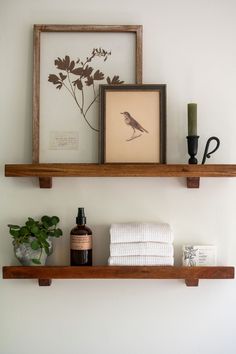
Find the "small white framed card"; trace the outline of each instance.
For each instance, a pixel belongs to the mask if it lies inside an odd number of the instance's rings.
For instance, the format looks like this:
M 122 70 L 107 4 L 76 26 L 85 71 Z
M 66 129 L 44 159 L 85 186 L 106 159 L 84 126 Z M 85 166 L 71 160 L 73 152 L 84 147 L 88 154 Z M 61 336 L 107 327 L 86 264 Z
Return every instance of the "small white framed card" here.
M 183 248 L 183 257 L 182 262 L 183 266 L 215 266 L 216 264 L 217 252 L 216 246 L 212 245 L 184 245 Z

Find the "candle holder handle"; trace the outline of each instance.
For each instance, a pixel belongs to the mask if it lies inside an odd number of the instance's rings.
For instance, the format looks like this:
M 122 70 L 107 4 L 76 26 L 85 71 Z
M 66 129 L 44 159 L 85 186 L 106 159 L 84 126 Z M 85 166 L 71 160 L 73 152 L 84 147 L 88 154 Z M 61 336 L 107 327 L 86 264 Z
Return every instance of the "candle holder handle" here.
M 210 155 L 214 153 L 216 151 L 217 151 L 220 145 L 220 141 L 218 137 L 213 136 L 211 137 L 207 140 L 207 141 L 203 157 L 202 162 L 202 164 L 205 164 L 206 159 L 211 157 Z M 208 152 L 211 141 L 212 141 L 214 140 L 216 141 L 216 145 L 215 147 L 212 151 Z
M 198 142 L 199 136 L 195 135 L 191 136 L 187 136 L 186 138 L 187 138 L 188 149 L 188 153 L 190 156 L 189 160 L 189 164 L 197 164 L 198 162 L 197 158 L 195 156 L 197 155 L 198 147 Z

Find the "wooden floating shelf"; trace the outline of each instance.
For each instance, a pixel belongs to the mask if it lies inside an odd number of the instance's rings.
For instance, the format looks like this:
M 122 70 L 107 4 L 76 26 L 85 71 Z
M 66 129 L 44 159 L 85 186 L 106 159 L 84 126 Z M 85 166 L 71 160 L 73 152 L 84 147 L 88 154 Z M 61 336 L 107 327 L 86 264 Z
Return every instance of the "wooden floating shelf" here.
M 187 188 L 199 188 L 199 183 L 200 177 L 236 177 L 236 165 L 229 164 L 219 165 L 212 164 L 208 165 L 168 164 L 114 164 L 86 164 L 64 163 L 42 163 L 38 164 L 11 164 L 5 165 L 5 177 L 38 177 L 39 179 L 40 188 L 52 188 L 52 177 L 187 177 Z
M 163 266 L 104 266 L 82 267 L 60 266 L 35 266 L 31 267 L 17 266 L 5 266 L 3 269 L 3 279 L 38 279 L 39 286 L 50 286 L 52 279 L 184 279 L 187 286 L 198 286 L 199 279 L 234 279 L 234 267 L 219 266 L 209 267 L 185 267 Z

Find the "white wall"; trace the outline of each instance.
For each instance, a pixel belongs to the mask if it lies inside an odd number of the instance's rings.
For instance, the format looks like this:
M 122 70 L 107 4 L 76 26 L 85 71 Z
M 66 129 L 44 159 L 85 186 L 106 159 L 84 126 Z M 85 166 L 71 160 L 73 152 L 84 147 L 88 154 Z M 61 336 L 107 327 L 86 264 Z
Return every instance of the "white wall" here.
M 0 130 L 1 171 L 0 188 L 1 217 L 0 228 L 0 265 L 18 264 L 13 255 L 11 242 L 6 225 L 10 222 L 21 223 L 27 215 L 38 217 L 44 214 L 56 214 L 61 218 L 65 237 L 57 242 L 57 247 L 51 259 L 51 264 L 68 264 L 69 230 L 73 227 L 77 206 L 85 206 L 88 218 L 88 223 L 94 230 L 95 264 L 105 264 L 108 254 L 108 229 L 111 222 L 134 221 L 166 221 L 172 225 L 175 233 L 175 245 L 177 265 L 180 260 L 181 245 L 185 243 L 215 243 L 219 249 L 219 265 L 234 265 L 236 260 L 235 217 L 236 179 L 224 178 L 202 178 L 200 190 L 186 190 L 184 179 L 169 178 L 64 178 L 53 179 L 53 190 L 39 190 L 37 179 L 25 178 L 4 178 L 4 163 L 31 163 L 32 27 L 33 23 L 80 24 L 142 24 L 144 28 L 144 82 L 168 84 L 168 163 L 185 162 L 187 158 L 185 138 L 187 132 L 186 121 L 186 104 L 191 100 L 197 102 L 199 110 L 200 158 L 207 138 L 212 134 L 220 137 L 222 145 L 210 163 L 235 163 L 236 99 L 236 48 L 235 44 L 236 22 L 236 2 L 232 0 L 145 0 L 121 0 L 117 1 L 101 0 L 40 0 L 0 0 L 0 65 L 1 69 L 0 102 L 1 111 Z M 55 280 L 51 287 L 38 287 L 36 281 L 24 280 L 4 280 L 0 279 L 0 354 L 76 354 L 127 354 L 159 353 L 164 354 L 234 354 L 236 349 L 235 325 L 236 309 L 235 305 L 236 291 L 235 280 L 201 280 L 199 288 L 187 288 L 182 281 L 130 280 Z

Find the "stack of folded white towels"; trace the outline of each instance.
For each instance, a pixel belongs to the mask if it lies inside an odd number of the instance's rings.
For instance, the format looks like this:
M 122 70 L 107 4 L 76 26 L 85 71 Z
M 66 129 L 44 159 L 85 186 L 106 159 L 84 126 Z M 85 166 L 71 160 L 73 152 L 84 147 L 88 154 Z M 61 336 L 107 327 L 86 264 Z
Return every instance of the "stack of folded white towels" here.
M 112 224 L 110 230 L 110 256 L 108 260 L 108 265 L 145 266 L 174 266 L 173 234 L 169 225 L 165 223 L 129 223 L 125 224 Z

